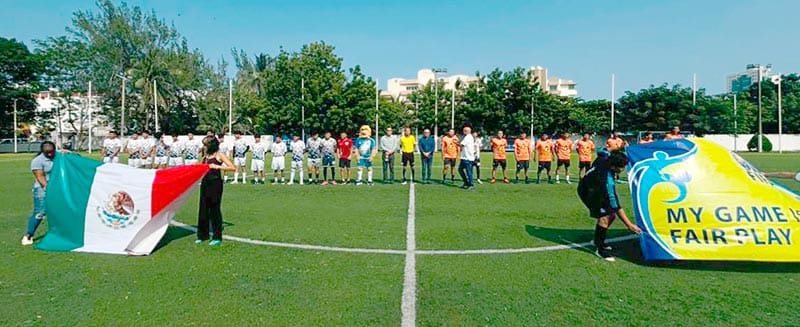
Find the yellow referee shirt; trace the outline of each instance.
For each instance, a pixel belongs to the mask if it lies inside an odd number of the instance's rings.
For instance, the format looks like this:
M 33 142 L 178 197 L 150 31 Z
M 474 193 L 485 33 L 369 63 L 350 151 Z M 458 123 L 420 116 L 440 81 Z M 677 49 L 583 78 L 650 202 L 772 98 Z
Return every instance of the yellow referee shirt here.
M 416 139 L 414 135 L 410 135 L 408 136 L 401 136 L 400 140 L 400 144 L 401 150 L 404 153 L 413 153 L 415 149 L 416 141 Z

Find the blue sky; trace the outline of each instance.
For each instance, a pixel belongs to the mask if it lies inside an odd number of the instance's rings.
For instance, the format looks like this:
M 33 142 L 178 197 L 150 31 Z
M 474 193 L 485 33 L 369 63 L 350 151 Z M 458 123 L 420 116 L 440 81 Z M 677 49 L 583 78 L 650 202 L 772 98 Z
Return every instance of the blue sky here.
M 485 73 L 496 67 L 503 69 L 540 65 L 549 69 L 550 75 L 576 80 L 581 97 L 590 99 L 610 97 L 610 73 L 616 73 L 617 97 L 625 90 L 634 90 L 665 82 L 691 85 L 691 73 L 697 73 L 699 86 L 713 93 L 724 92 L 726 74 L 742 70 L 747 63 L 772 63 L 777 72 L 800 72 L 800 29 L 796 25 L 800 2 L 788 0 L 754 1 L 725 0 L 689 1 L 578 0 L 546 1 L 320 1 L 128 0 L 129 4 L 155 10 L 159 16 L 174 23 L 193 47 L 200 48 L 213 63 L 222 57 L 230 58 L 230 48 L 238 47 L 252 54 L 259 52 L 276 53 L 280 47 L 293 51 L 306 43 L 321 40 L 334 45 L 348 67 L 359 63 L 366 73 L 381 80 L 382 89 L 388 77 L 414 77 L 418 69 L 428 67 L 447 67 L 450 73 Z M 0 0 L 0 36 L 18 38 L 31 46 L 31 40 L 64 34 L 74 10 L 94 9 L 94 0 Z

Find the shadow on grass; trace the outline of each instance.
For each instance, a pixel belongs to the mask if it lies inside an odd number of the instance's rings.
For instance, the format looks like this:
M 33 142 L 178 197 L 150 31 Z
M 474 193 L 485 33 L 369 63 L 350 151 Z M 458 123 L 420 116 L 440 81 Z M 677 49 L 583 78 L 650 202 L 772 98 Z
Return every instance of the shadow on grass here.
M 154 249 L 153 252 L 157 251 L 171 242 L 191 235 L 194 235 L 195 233 L 189 230 L 182 228 L 174 226 L 169 226 L 164 236 Z
M 643 266 L 674 269 L 708 271 L 745 272 L 766 273 L 800 273 L 800 263 L 762 262 L 734 261 L 688 261 L 684 260 L 668 261 L 644 261 L 638 239 L 612 243 L 614 255 L 619 259 Z M 551 242 L 565 245 L 589 242 L 593 239 L 594 229 L 558 229 L 526 225 L 525 230 L 530 236 Z M 616 230 L 609 230 L 608 238 L 630 235 L 627 231 L 620 229 Z M 594 246 L 582 246 L 573 249 L 588 254 L 594 256 Z

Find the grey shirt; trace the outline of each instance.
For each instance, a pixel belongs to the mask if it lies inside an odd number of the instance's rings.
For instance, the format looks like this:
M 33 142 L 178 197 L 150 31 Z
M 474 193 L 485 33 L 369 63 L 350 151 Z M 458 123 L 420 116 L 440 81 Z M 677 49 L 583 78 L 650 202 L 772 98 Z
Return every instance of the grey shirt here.
M 399 138 L 395 135 L 385 135 L 380 138 L 379 146 L 379 150 L 385 152 L 396 152 L 400 150 L 400 145 Z
M 31 171 L 42 170 L 44 174 L 46 180 L 49 181 L 50 172 L 52 171 L 53 161 L 42 153 L 36 156 L 31 162 Z M 41 187 L 38 181 L 34 181 L 34 187 L 38 186 Z

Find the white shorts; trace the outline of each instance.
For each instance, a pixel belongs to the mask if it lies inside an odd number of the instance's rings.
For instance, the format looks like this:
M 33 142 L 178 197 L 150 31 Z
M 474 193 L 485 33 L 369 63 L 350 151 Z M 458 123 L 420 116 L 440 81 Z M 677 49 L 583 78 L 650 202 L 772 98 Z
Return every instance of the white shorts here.
M 234 166 L 239 167 L 245 167 L 246 165 L 246 158 L 244 157 L 235 157 L 234 160 Z
M 304 171 L 304 166 L 302 161 L 292 161 L 291 164 L 291 169 L 294 170 Z
M 153 163 L 153 158 L 151 157 L 146 158 L 140 159 L 140 165 L 152 165 Z
M 155 157 L 154 162 L 155 165 L 166 165 L 167 163 L 167 159 L 169 159 L 165 156 L 161 157 Z
M 113 156 L 115 157 L 104 157 L 103 160 L 104 163 L 119 163 L 119 157 L 117 156 Z
M 183 164 L 182 159 L 181 157 L 169 157 L 168 162 L 168 166 L 174 167 L 175 166 L 179 166 Z
M 271 167 L 273 171 L 280 170 L 285 170 L 285 157 L 273 157 L 271 165 Z
M 141 167 L 141 159 L 132 158 L 128 158 L 128 164 L 130 167 L 137 168 Z
M 260 172 L 264 171 L 264 167 L 265 163 L 263 159 L 252 159 L 251 162 L 251 168 L 253 172 Z
M 309 158 L 308 161 L 308 165 L 311 167 L 321 167 L 322 160 L 321 158 L 313 159 Z
M 198 159 L 186 159 L 185 162 L 186 165 L 194 165 L 198 163 Z

